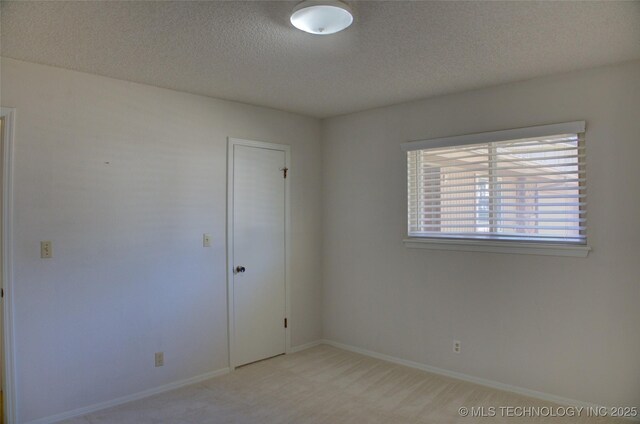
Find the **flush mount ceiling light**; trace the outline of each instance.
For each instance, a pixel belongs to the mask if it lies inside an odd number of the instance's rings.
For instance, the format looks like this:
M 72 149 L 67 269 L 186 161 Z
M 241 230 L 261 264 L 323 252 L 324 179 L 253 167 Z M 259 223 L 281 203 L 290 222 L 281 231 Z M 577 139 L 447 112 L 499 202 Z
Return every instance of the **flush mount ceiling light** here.
M 312 34 L 323 35 L 327 35 L 336 33 L 345 29 L 351 25 L 353 21 L 353 16 L 348 5 L 340 1 L 334 0 L 305 0 L 297 5 L 292 12 L 290 20 L 295 27 L 301 30 Z

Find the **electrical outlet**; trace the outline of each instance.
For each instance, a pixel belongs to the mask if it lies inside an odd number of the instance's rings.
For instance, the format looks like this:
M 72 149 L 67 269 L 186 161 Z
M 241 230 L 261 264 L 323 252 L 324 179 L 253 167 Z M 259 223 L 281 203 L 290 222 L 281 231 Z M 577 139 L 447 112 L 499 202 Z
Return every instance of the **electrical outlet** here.
M 164 365 L 164 352 L 159 352 L 155 353 L 155 367 L 160 367 Z
M 212 239 L 210 234 L 203 234 L 203 247 L 211 247 L 211 239 Z
M 50 241 L 41 241 L 41 258 L 52 258 L 52 242 Z
M 453 343 L 453 352 L 456 353 L 460 353 L 461 351 L 461 342 L 456 340 L 454 340 Z

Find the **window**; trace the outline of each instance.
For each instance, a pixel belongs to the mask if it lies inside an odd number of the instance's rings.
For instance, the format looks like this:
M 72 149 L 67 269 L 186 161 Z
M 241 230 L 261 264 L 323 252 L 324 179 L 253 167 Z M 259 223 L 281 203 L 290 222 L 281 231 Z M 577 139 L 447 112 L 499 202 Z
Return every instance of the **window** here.
M 408 179 L 408 235 L 411 239 L 473 241 L 544 243 L 544 244 L 582 246 L 586 245 L 586 195 L 584 122 L 568 123 L 407 143 L 402 146 L 407 151 Z

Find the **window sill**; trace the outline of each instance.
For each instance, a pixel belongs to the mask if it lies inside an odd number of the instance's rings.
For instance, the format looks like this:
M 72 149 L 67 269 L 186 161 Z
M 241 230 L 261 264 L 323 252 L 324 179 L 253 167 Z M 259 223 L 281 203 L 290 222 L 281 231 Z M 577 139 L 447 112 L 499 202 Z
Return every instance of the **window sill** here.
M 414 238 L 403 239 L 405 247 L 437 250 L 464 251 L 516 254 L 524 254 L 553 256 L 586 257 L 591 249 L 588 245 L 549 244 L 549 243 L 510 241 L 486 240 L 458 240 L 452 239 L 418 238 Z

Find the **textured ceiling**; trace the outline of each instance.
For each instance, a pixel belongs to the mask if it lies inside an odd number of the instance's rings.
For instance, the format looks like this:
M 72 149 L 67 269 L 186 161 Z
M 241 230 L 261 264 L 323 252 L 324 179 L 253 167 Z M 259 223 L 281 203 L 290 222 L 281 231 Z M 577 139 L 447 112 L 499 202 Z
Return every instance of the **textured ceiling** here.
M 1 6 L 1 52 L 3 56 L 216 97 L 297 112 L 318 117 L 327 117 L 429 96 L 465 90 L 544 75 L 640 58 L 640 2 L 351 2 L 355 17 L 354 26 L 341 33 L 321 37 L 302 33 L 291 26 L 287 19 L 295 2 L 249 1 L 171 2 L 163 1 L 3 2 Z

